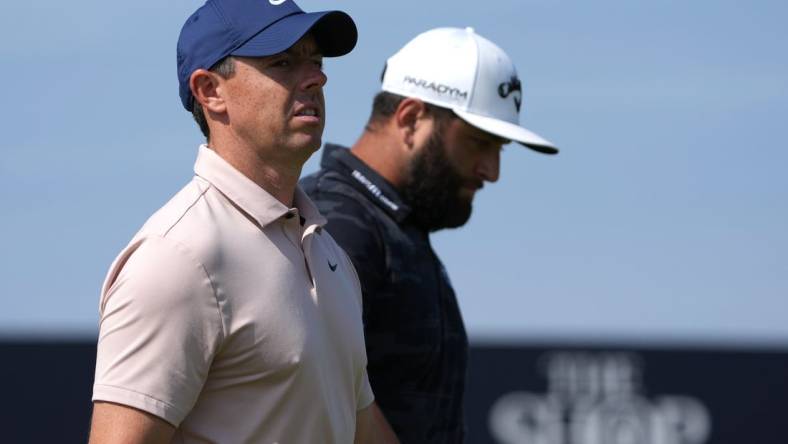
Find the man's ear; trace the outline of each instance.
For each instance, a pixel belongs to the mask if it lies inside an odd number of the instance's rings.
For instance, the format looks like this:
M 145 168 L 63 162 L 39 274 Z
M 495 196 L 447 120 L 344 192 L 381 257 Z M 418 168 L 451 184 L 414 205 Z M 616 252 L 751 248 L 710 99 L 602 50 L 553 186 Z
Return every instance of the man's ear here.
M 204 69 L 197 69 L 191 74 L 189 84 L 195 101 L 202 106 L 206 116 L 210 113 L 217 113 L 221 114 L 226 112 L 226 103 L 222 94 L 222 78 L 217 74 Z
M 402 143 L 412 149 L 416 143 L 416 136 L 426 115 L 426 107 L 424 102 L 418 99 L 409 97 L 402 100 L 395 111 L 394 116 L 394 122 Z

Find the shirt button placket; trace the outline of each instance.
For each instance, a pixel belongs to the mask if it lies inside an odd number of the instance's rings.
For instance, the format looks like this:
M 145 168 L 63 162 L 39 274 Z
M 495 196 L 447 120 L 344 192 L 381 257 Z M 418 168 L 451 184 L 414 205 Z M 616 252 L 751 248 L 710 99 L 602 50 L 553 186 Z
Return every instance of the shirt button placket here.
M 319 231 L 320 227 L 319 226 L 311 225 L 304 229 L 301 240 L 302 250 L 308 270 L 311 272 L 316 269 L 315 266 L 320 266 L 312 263 L 311 258 L 312 243 L 315 241 L 315 233 Z M 311 275 L 312 281 L 312 287 L 310 290 L 314 299 L 317 297 L 317 292 L 316 288 L 317 284 L 317 279 L 315 275 Z
M 303 224 L 304 219 L 298 214 L 298 210 L 294 208 L 289 210 L 284 217 L 282 229 L 285 236 L 299 251 L 303 259 L 306 273 L 309 279 L 311 288 L 314 288 L 314 280 L 306 252 L 304 250 L 302 242 Z

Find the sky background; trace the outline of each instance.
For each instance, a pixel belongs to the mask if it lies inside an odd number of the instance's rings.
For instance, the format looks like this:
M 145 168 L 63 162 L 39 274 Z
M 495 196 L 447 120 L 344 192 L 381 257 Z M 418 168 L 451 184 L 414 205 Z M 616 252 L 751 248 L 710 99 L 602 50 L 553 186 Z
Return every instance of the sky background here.
M 305 11 L 340 8 L 355 17 L 361 38 L 350 56 L 326 60 L 328 118 L 324 141 L 353 144 L 366 120 L 385 59 L 420 32 L 439 26 L 471 26 L 507 51 L 516 64 L 524 87 L 523 124 L 561 147 L 559 156 L 545 156 L 511 144 L 502 155 L 501 179 L 478 194 L 472 219 L 464 228 L 436 233 L 433 241 L 453 280 L 471 340 L 557 340 L 615 342 L 788 346 L 788 158 L 785 129 L 788 124 L 788 3 L 779 1 L 567 1 L 557 0 L 421 1 L 299 1 Z M 94 337 L 97 333 L 99 290 L 108 266 L 145 220 L 190 179 L 200 134 L 178 100 L 174 47 L 182 23 L 202 2 L 181 0 L 120 2 L 35 0 L 0 4 L 0 59 L 3 90 L 0 123 L 4 140 L 0 162 L 0 336 Z M 320 151 L 305 166 L 304 175 L 317 170 Z

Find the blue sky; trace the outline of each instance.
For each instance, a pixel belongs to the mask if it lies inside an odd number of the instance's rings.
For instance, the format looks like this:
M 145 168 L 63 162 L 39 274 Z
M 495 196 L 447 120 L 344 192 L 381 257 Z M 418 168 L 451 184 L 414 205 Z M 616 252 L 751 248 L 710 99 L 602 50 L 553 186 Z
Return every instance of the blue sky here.
M 788 113 L 787 4 L 776 1 L 579 1 L 543 0 L 392 2 L 310 0 L 298 2 L 306 10 L 341 8 L 357 19 L 360 41 L 352 55 L 326 61 L 328 120 L 324 141 L 351 144 L 362 131 L 385 59 L 416 34 L 436 26 L 471 26 L 508 52 L 517 66 L 524 86 L 523 124 L 562 147 L 559 157 L 542 156 L 511 144 L 503 154 L 501 180 L 478 194 L 474 214 L 465 228 L 438 233 L 433 241 L 454 282 L 472 339 L 551 339 L 652 342 L 788 344 L 788 173 L 788 154 L 784 134 Z M 190 179 L 200 134 L 178 101 L 174 46 L 183 20 L 202 2 L 184 0 L 68 3 L 41 0 L 0 5 L 0 55 L 4 91 L 0 117 L 5 141 L 0 159 L 0 223 L 1 335 L 87 336 L 96 334 L 100 284 L 112 259 L 151 213 Z M 320 152 L 305 165 L 304 174 L 316 170 Z

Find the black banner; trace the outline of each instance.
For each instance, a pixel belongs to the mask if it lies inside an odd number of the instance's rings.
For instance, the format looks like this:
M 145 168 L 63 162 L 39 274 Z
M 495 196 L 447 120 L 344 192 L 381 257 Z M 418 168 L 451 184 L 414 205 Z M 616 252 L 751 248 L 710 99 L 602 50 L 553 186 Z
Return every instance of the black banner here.
M 552 344 L 543 346 L 512 346 L 476 345 L 472 347 L 466 408 L 469 444 L 783 444 L 788 441 L 788 427 L 782 422 L 788 407 L 788 351 L 703 349 L 672 349 L 563 346 Z M 95 344 L 89 341 L 64 343 L 0 341 L 0 376 L 3 398 L 0 407 L 1 443 L 86 443 L 89 426 L 91 388 L 95 361 Z

